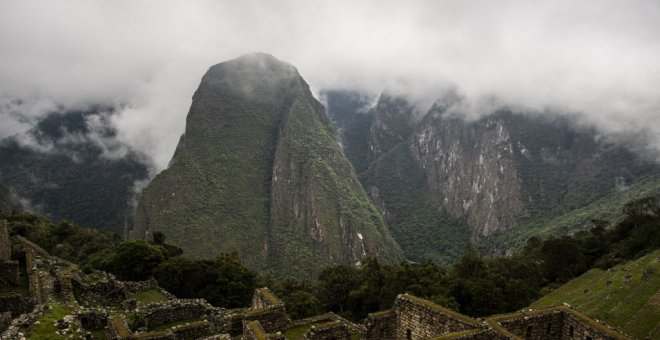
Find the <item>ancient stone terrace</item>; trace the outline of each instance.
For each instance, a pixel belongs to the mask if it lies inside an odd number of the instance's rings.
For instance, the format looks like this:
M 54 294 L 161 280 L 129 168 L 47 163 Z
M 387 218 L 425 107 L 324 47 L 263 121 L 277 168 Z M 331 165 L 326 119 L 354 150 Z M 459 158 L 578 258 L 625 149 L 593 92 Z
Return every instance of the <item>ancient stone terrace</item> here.
M 37 326 L 40 320 L 57 325 L 56 338 L 115 339 L 196 339 L 217 340 L 221 339 L 268 340 L 344 340 L 471 339 L 475 340 L 490 339 L 629 339 L 626 335 L 568 306 L 561 306 L 537 310 L 527 310 L 479 319 L 475 319 L 409 294 L 402 294 L 397 297 L 391 309 L 369 314 L 362 324 L 355 324 L 333 313 L 328 313 L 304 319 L 291 321 L 287 316 L 285 304 L 267 288 L 255 289 L 250 308 L 228 309 L 213 306 L 203 299 L 179 299 L 162 289 L 154 279 L 141 282 L 122 282 L 105 272 L 82 273 L 74 265 L 50 255 L 38 246 L 21 237 L 9 238 L 4 224 L 0 223 L 0 262 L 6 266 L 0 266 L 0 325 L 1 339 L 24 339 L 23 333 Z M 44 318 L 53 314 L 55 309 L 61 313 L 56 320 Z
M 400 340 L 407 339 L 472 339 L 476 340 L 487 339 L 576 339 L 588 340 L 605 339 L 628 339 L 631 338 L 597 320 L 591 318 L 568 306 L 561 306 L 537 310 L 527 310 L 515 313 L 492 316 L 483 320 L 471 318 L 428 301 L 406 294 L 398 296 L 391 310 L 369 314 L 365 322 L 365 340 L 385 339 Z

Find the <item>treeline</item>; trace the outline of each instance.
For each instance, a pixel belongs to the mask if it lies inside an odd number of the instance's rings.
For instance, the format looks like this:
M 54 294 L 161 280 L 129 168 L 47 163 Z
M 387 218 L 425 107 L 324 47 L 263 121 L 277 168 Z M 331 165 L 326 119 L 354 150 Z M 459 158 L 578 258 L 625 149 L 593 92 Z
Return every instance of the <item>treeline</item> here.
M 11 233 L 22 235 L 41 245 L 52 254 L 79 264 L 86 271 L 97 269 L 111 272 L 123 280 L 143 280 L 153 276 L 167 290 L 182 298 L 203 297 L 216 306 L 239 307 L 248 305 L 254 288 L 267 285 L 287 303 L 287 310 L 293 319 L 314 315 L 326 311 L 333 311 L 353 320 L 364 318 L 367 313 L 390 308 L 397 294 L 408 292 L 473 316 L 480 316 L 513 311 L 526 306 L 547 292 L 594 267 L 608 268 L 619 263 L 635 258 L 660 247 L 660 198 L 648 197 L 628 203 L 624 208 L 622 220 L 611 227 L 606 221 L 594 221 L 593 229 L 570 236 L 544 239 L 531 238 L 523 249 L 512 256 L 492 259 L 481 256 L 471 248 L 450 267 L 444 268 L 429 262 L 419 263 L 383 264 L 372 258 L 365 258 L 360 268 L 344 265 L 331 266 L 322 271 L 315 281 L 287 278 L 281 281 L 269 276 L 260 276 L 244 267 L 236 254 L 221 254 L 213 260 L 194 260 L 181 257 L 181 249 L 167 244 L 163 234 L 155 233 L 153 243 L 139 240 L 122 241 L 114 235 L 90 229 L 80 228 L 69 222 L 51 223 L 44 218 L 23 212 L 0 215 L 9 221 Z
M 152 243 L 139 240 L 122 241 L 117 235 L 92 229 L 78 227 L 73 223 L 66 221 L 52 223 L 43 217 L 26 212 L 0 213 L 0 218 L 9 221 L 10 233 L 21 235 L 40 245 L 51 254 L 77 264 L 83 271 L 100 270 L 112 273 L 122 280 L 129 281 L 145 280 L 151 277 L 156 278 L 161 286 L 181 298 L 190 298 L 203 297 L 213 304 L 232 308 L 245 306 L 249 303 L 254 289 L 257 285 L 257 275 L 243 266 L 236 254 L 221 254 L 213 260 L 194 260 L 181 257 L 182 249 L 165 243 L 163 234 L 155 232 Z

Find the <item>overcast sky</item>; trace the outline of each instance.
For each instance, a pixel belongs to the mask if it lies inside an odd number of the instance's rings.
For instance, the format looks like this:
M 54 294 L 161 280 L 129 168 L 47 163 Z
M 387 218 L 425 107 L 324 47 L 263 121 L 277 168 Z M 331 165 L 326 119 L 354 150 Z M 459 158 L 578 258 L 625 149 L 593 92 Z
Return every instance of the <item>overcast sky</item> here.
M 623 131 L 645 129 L 660 137 L 660 0 L 540 1 L 307 1 L 218 1 L 64 0 L 60 1 L 0 0 L 0 138 L 23 131 L 57 104 L 71 109 L 91 104 L 123 105 L 120 113 L 113 118 L 120 140 L 151 156 L 159 170 L 166 166 L 183 130 L 191 98 L 204 72 L 213 64 L 254 51 L 266 52 L 295 65 L 313 89 L 346 88 L 378 93 L 384 89 L 402 91 L 424 106 L 450 86 L 471 100 L 496 97 L 500 102 L 533 110 L 555 109 L 581 113 L 604 131 Z

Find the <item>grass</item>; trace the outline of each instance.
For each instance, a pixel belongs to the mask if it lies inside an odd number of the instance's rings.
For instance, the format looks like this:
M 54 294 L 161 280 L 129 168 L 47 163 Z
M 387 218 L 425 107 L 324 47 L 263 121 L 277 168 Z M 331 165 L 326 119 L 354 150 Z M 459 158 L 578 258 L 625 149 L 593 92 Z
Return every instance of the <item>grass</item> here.
M 312 324 L 311 323 L 307 323 L 299 326 L 288 329 L 284 332 L 285 337 L 290 340 L 300 340 L 304 339 L 304 335 L 307 330 L 309 330 Z
M 267 336 L 263 329 L 260 325 L 258 321 L 250 321 L 247 326 L 252 332 L 254 336 L 257 340 L 266 340 Z
M 660 249 L 641 258 L 607 270 L 593 269 L 553 291 L 532 304 L 531 308 L 540 308 L 567 303 L 594 317 L 605 321 L 609 324 L 620 329 L 626 333 L 639 338 L 649 337 L 657 339 L 660 334 L 660 267 Z M 642 278 L 643 272 L 648 269 L 655 271 L 647 281 Z
M 101 330 L 96 330 L 90 331 L 93 336 L 100 340 L 105 340 L 106 338 L 106 333 L 105 329 L 99 329 Z
M 128 299 L 136 299 L 139 306 L 147 305 L 151 303 L 166 301 L 167 300 L 167 296 L 161 292 L 155 289 L 151 289 L 146 291 L 135 294 L 128 297 Z
M 58 335 L 55 333 L 58 329 L 55 325 L 57 321 L 63 319 L 63 317 L 71 312 L 70 308 L 57 304 L 51 304 L 49 309 L 39 320 L 39 325 L 33 325 L 24 332 L 27 339 L 71 339 L 68 335 Z M 73 339 L 80 339 L 80 336 L 75 331 L 79 328 L 74 325 Z

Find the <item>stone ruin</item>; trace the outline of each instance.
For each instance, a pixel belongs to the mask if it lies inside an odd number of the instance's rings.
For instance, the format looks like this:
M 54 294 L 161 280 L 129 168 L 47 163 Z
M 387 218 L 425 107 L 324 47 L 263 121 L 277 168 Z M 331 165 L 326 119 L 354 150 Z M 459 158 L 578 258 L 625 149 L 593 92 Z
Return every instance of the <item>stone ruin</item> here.
M 397 297 L 391 310 L 369 314 L 365 321 L 365 340 L 395 339 L 460 339 L 464 340 L 509 339 L 576 339 L 588 340 L 605 339 L 631 339 L 628 336 L 596 320 L 591 318 L 568 306 L 560 306 L 536 310 L 525 310 L 520 312 L 493 316 L 483 319 L 474 319 L 431 302 L 408 294 L 402 294 Z
M 582 339 L 586 340 L 607 339 L 629 339 L 626 335 L 568 306 L 532 310 L 475 319 L 409 294 L 401 294 L 395 300 L 392 309 L 369 314 L 362 324 L 355 324 L 333 313 L 328 313 L 304 319 L 292 321 L 287 317 L 285 305 L 267 288 L 255 289 L 250 308 L 228 309 L 213 306 L 203 299 L 179 299 L 162 289 L 154 279 L 141 282 L 124 282 L 107 273 L 97 271 L 87 276 L 68 263 L 52 256 L 35 244 L 19 236 L 9 239 L 6 223 L 0 223 L 0 287 L 13 287 L 23 281 L 29 293 L 0 294 L 0 339 L 24 339 L 22 331 L 36 324 L 40 317 L 55 303 L 70 308 L 71 313 L 58 322 L 58 334 L 65 338 L 77 331 L 86 339 L 95 339 L 93 332 L 104 332 L 106 339 L 134 339 L 279 340 L 286 339 L 287 331 L 297 329 L 305 340 L 345 340 L 354 339 L 377 340 L 438 339 Z M 142 305 L 133 297 L 144 292 L 156 292 L 164 298 L 160 301 Z M 27 276 L 21 280 L 21 268 Z M 142 324 L 134 325 L 137 319 Z
M 9 237 L 7 222 L 1 219 L 0 224 L 0 287 L 5 287 L 17 285 L 19 284 L 19 262 L 12 257 L 12 249 Z

